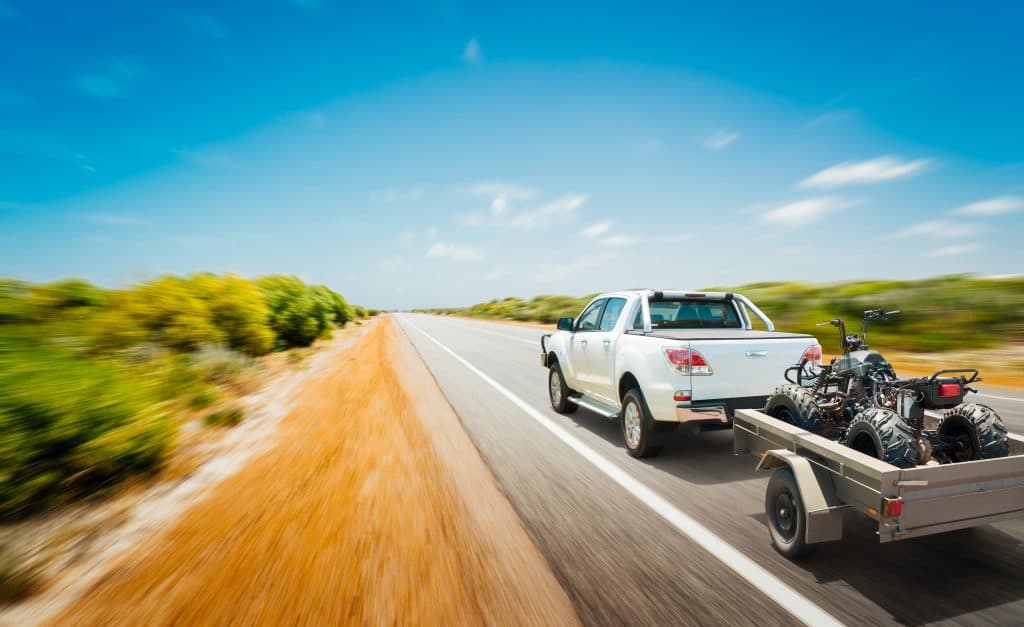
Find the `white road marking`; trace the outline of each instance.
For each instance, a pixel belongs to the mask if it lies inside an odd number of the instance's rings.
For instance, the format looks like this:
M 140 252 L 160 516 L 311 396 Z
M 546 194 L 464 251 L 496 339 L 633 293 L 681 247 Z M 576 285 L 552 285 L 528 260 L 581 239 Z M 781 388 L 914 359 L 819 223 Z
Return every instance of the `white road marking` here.
M 1024 402 L 1024 399 L 1018 398 L 1000 396 L 981 393 L 976 393 L 977 396 L 1002 400 L 1020 402 Z
M 747 557 L 688 515 L 565 430 L 549 418 L 429 334 L 408 321 L 410 326 L 490 385 L 530 417 L 636 498 L 649 507 L 670 524 L 802 622 L 812 626 L 843 625 L 837 619 Z

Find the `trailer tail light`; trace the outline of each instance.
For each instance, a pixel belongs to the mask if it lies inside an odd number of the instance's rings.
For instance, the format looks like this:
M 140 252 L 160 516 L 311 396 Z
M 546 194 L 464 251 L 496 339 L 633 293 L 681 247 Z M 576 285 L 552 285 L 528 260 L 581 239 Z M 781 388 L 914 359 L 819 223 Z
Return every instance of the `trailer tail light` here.
M 713 370 L 700 352 L 686 348 L 665 348 L 664 352 L 669 365 L 679 373 L 685 376 L 704 376 L 713 374 Z
M 802 357 L 813 364 L 820 366 L 822 361 L 822 348 L 820 344 L 813 344 L 805 350 Z
M 960 385 L 956 383 L 944 383 L 939 385 L 938 394 L 940 398 L 959 397 L 961 393 Z
M 899 496 L 898 498 L 883 498 L 882 505 L 882 516 L 886 518 L 896 518 L 902 515 L 903 500 Z

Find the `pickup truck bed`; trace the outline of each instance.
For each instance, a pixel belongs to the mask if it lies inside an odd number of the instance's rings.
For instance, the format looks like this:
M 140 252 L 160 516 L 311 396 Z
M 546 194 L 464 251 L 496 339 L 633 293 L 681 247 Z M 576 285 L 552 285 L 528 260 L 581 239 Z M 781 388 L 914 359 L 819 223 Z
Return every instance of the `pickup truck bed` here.
M 737 410 L 734 420 L 734 452 L 758 455 L 758 469 L 790 469 L 795 477 L 806 516 L 804 529 L 806 544 L 837 540 L 842 538 L 842 509 L 851 508 L 877 520 L 879 540 L 883 543 L 970 527 L 1024 516 L 1024 437 L 1009 433 L 1010 457 L 945 464 L 932 464 L 902 469 L 754 410 Z M 926 419 L 934 429 L 938 416 L 926 413 Z

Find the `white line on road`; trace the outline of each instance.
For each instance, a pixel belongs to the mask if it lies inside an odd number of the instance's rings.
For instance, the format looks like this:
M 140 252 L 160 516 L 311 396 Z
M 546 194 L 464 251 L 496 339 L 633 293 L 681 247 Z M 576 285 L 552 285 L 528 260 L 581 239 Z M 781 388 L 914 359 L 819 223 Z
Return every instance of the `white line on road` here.
M 1024 402 L 1024 399 L 1018 398 L 1000 396 L 980 393 L 976 393 L 977 396 L 1002 400 L 1020 402 Z
M 406 323 L 482 379 L 551 433 L 631 494 L 653 510 L 665 520 L 783 608 L 805 624 L 817 626 L 830 625 L 843 625 L 837 619 L 747 557 L 688 515 L 565 430 L 560 426 L 435 338 L 413 324 Z

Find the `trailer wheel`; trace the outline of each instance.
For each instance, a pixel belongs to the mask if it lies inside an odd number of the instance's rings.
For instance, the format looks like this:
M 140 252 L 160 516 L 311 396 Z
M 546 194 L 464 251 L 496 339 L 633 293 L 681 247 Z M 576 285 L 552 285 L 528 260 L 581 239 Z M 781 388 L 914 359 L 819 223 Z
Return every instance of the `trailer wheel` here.
M 657 455 L 663 447 L 665 436 L 677 427 L 677 423 L 656 421 L 652 418 L 642 393 L 638 388 L 633 388 L 624 395 L 622 403 L 621 422 L 623 437 L 628 453 L 632 456 L 638 458 L 652 457 Z
M 788 467 L 779 467 L 774 470 L 769 480 L 765 500 L 765 509 L 772 545 L 782 555 L 793 560 L 806 552 L 806 512 L 792 470 Z
M 846 439 L 846 446 L 901 468 L 910 468 L 916 466 L 917 450 L 916 441 L 913 428 L 905 422 L 899 414 L 889 410 L 878 408 L 871 408 L 856 415 L 850 424 Z
M 578 406 L 569 400 L 570 390 L 567 385 L 559 364 L 557 361 L 553 361 L 549 369 L 549 398 L 552 406 L 555 411 L 562 414 L 567 414 L 575 412 Z
M 765 413 L 788 423 L 812 432 L 817 432 L 820 419 L 820 412 L 810 391 L 798 385 L 780 385 L 768 400 Z
M 944 417 L 938 428 L 938 435 L 956 438 L 965 445 L 951 455 L 954 462 L 1006 457 L 1009 453 L 1007 430 L 1001 417 L 988 406 L 974 403 L 963 403 L 944 413 Z

